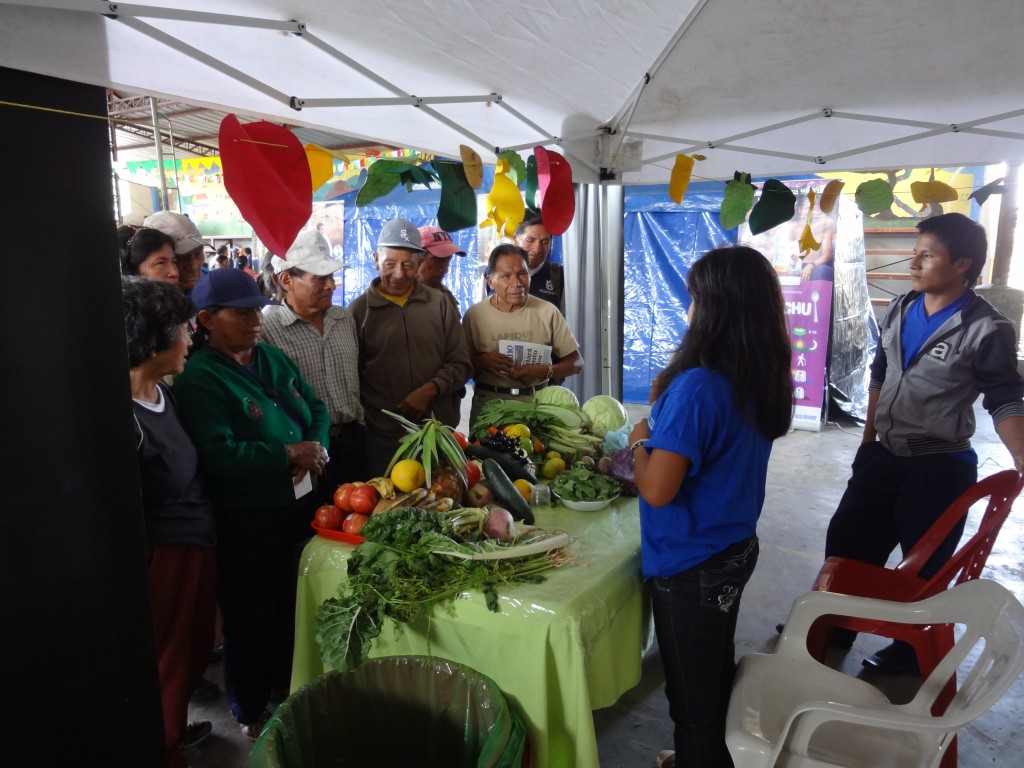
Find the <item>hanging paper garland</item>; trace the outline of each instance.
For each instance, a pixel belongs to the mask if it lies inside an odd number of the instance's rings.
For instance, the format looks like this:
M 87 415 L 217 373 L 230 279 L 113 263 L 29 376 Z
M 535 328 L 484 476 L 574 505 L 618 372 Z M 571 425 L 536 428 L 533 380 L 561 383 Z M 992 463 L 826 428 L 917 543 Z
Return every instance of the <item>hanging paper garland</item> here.
M 575 209 L 575 197 L 572 185 L 572 172 L 568 161 L 557 152 L 549 151 L 542 147 L 535 147 L 534 154 L 537 159 L 537 171 L 539 187 L 541 216 L 544 227 L 551 235 L 559 236 L 567 230 L 573 220 Z
M 677 205 L 681 203 L 689 184 L 694 164 L 694 158 L 684 154 L 678 154 L 675 159 L 675 162 L 671 173 L 668 192 L 670 197 Z
M 499 153 L 497 158 L 506 160 L 509 169 L 508 174 L 513 182 L 518 186 L 522 184 L 527 178 L 527 166 L 520 155 L 516 152 L 512 150 L 506 150 Z
M 827 183 L 822 193 L 821 199 L 819 202 L 819 210 L 826 214 L 831 213 L 846 182 L 837 179 L 833 179 Z
M 356 199 L 356 206 L 366 206 L 378 198 L 388 194 L 400 183 L 399 173 L 407 168 L 407 164 L 401 160 L 378 159 L 368 167 L 365 182 L 359 190 Z
M 941 203 L 954 201 L 958 199 L 958 193 L 953 187 L 940 181 L 935 181 L 935 171 L 933 167 L 928 182 L 915 181 L 910 184 L 913 200 L 919 204 Z
M 979 205 L 983 205 L 992 194 L 1003 194 L 1006 190 L 1004 185 L 1005 177 L 993 181 L 972 192 L 968 199 L 976 199 Z
M 470 187 L 475 190 L 482 186 L 483 174 L 483 164 L 480 155 L 471 148 L 465 145 L 460 145 L 460 154 L 463 164 L 463 173 L 466 180 Z
M 794 218 L 796 198 L 793 192 L 780 181 L 776 179 L 769 179 L 763 184 L 759 200 L 751 212 L 749 222 L 751 233 L 755 235 L 760 234 Z
M 816 251 L 821 248 L 821 243 L 815 239 L 811 225 L 813 219 L 815 202 L 817 195 L 812 189 L 808 193 L 808 209 L 804 227 L 798 242 L 799 250 L 801 257 L 811 252 Z
M 539 213 L 539 203 L 537 198 L 538 188 L 537 160 L 535 155 L 530 155 L 527 159 L 525 167 L 526 168 L 525 185 L 525 206 L 532 212 Z
M 516 228 L 523 219 L 525 211 L 523 200 L 518 188 L 507 175 L 508 165 L 505 160 L 499 160 L 497 166 L 492 187 L 486 198 L 487 217 L 479 226 L 495 226 L 500 236 L 512 237 Z
M 230 113 L 222 121 L 219 133 L 219 143 L 224 172 L 225 188 L 244 218 L 272 253 L 284 255 L 312 214 L 312 183 L 309 163 L 304 148 L 295 135 L 285 128 L 265 121 L 243 125 Z
M 733 180 L 728 181 L 725 186 L 725 192 L 719 216 L 720 222 L 725 229 L 733 229 L 739 226 L 745 219 L 753 204 L 755 188 L 751 182 L 751 174 L 735 171 Z

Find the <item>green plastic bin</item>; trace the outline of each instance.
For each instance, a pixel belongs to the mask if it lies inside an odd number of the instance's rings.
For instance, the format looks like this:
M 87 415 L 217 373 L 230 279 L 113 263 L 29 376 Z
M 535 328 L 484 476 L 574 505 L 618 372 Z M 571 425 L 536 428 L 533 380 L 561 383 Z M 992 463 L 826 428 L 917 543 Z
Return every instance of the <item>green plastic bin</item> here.
M 521 768 L 527 751 L 525 728 L 519 716 L 510 709 L 499 687 L 489 678 L 463 665 L 436 657 L 406 656 L 374 659 L 347 673 L 329 672 L 292 694 L 278 707 L 249 755 L 253 768 L 316 768 L 385 765 L 449 768 Z

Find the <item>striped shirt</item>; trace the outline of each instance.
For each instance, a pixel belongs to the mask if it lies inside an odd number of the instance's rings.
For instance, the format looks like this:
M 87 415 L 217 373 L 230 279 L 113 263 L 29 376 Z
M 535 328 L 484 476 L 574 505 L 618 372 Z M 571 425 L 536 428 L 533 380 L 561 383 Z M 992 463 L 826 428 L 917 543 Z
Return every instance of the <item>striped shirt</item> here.
M 303 376 L 326 406 L 332 426 L 363 420 L 363 410 L 360 400 L 358 361 L 358 346 L 355 323 L 348 309 L 334 305 L 325 312 L 323 334 L 312 324 L 298 317 L 285 303 L 275 311 L 264 315 L 261 330 L 261 340 L 279 348 L 295 362 Z

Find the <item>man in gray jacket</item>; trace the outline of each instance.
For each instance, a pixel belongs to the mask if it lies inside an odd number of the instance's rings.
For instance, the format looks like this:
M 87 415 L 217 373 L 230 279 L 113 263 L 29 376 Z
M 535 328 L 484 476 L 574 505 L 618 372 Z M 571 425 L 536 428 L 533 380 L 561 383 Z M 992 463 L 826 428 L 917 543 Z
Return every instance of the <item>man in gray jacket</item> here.
M 379 274 L 364 293 L 352 302 L 349 308 L 355 320 L 359 343 L 360 392 L 367 428 L 368 471 L 371 476 L 382 475 L 405 433 L 401 425 L 381 410 L 397 412 L 415 422 L 432 415 L 453 429 L 460 421 L 460 391 L 472 374 L 472 366 L 458 311 L 443 294 L 420 283 L 417 278 L 419 262 L 424 253 L 419 230 L 408 220 L 396 219 L 387 223 L 382 230 L 373 258 Z
M 845 557 L 883 566 L 898 543 L 905 555 L 953 501 L 976 482 L 978 458 L 969 441 L 975 430 L 973 404 L 980 392 L 1000 438 L 1010 452 L 1018 472 L 1024 468 L 1024 382 L 1017 372 L 1016 337 L 1011 323 L 973 290 L 986 259 L 987 243 L 983 228 L 961 214 L 952 213 L 921 220 L 910 269 L 913 290 L 892 302 L 880 326 L 880 339 L 871 369 L 868 414 L 862 442 L 854 460 L 849 484 L 828 527 L 825 555 Z M 886 674 L 917 673 L 918 669 L 912 646 L 897 641 L 863 662 L 866 667 Z M 928 579 L 953 555 L 963 530 L 962 525 L 942 543 L 920 574 Z M 833 645 L 852 643 L 853 633 L 834 630 Z

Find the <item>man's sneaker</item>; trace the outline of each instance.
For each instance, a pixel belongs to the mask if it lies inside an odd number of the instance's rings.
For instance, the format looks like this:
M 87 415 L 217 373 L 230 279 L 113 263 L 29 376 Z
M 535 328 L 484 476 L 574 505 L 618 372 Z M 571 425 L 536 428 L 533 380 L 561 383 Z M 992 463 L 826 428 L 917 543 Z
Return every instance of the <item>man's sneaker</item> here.
M 205 720 L 191 722 L 187 723 L 180 746 L 180 748 L 188 748 L 197 745 L 208 737 L 212 731 L 212 722 Z
M 242 734 L 248 739 L 255 742 L 259 737 L 265 727 L 271 716 L 270 712 L 264 711 L 256 720 L 249 724 L 245 724 L 241 725 Z

